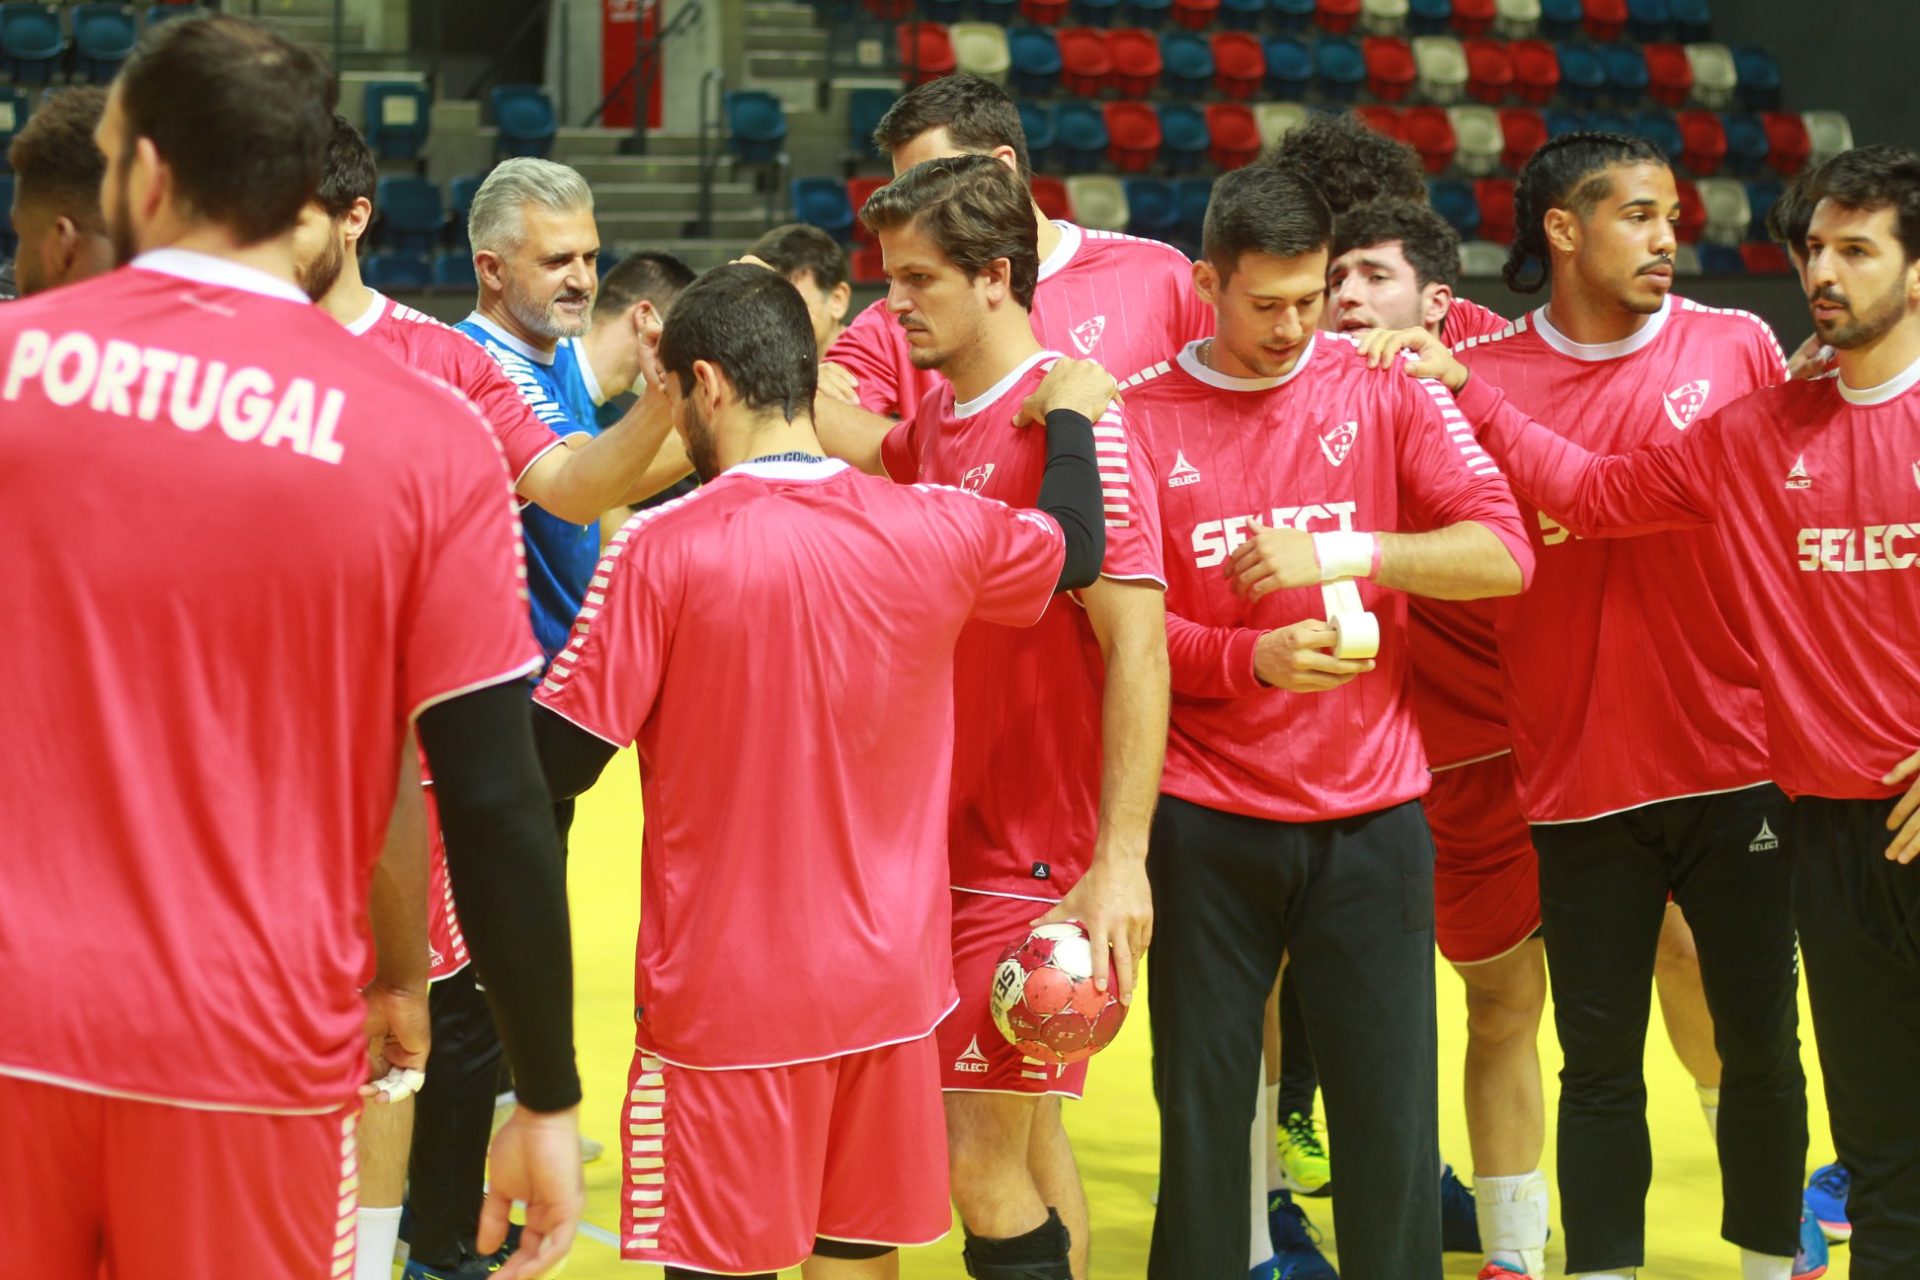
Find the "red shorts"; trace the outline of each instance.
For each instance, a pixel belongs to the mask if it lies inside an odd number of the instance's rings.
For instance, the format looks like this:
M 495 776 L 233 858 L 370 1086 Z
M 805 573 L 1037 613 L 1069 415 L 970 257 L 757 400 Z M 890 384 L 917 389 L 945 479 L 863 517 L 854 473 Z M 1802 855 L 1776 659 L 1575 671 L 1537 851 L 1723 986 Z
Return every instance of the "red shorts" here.
M 436 982 L 451 976 L 465 968 L 469 962 L 469 955 L 458 920 L 446 865 L 444 837 L 438 819 L 432 786 L 426 786 L 424 790 L 429 842 L 429 885 L 428 902 L 429 980 Z
M 1442 954 L 1450 963 L 1468 965 L 1497 959 L 1516 948 L 1541 927 L 1537 856 L 1531 843 L 1529 827 L 1519 808 L 1511 753 L 1436 771 L 1423 805 L 1436 849 L 1435 901 L 1437 943 Z
M 629 1076 L 620 1250 L 624 1259 L 723 1274 L 777 1272 L 796 1266 L 812 1253 L 816 1238 L 900 1246 L 931 1243 L 947 1233 L 951 1221 L 945 1124 L 933 1038 L 929 1035 L 907 1043 L 785 1067 L 699 1070 L 673 1066 L 643 1050 L 636 1053 Z
M 262 1270 L 289 1280 L 341 1280 L 352 1275 L 358 1181 L 353 1134 L 359 1108 L 296 1116 L 202 1110 L 112 1097 L 0 1075 L 0 1200 L 14 1223 L 0 1273 L 62 1280 L 79 1277 L 113 1280 L 174 1280 Z
M 942 1066 L 942 1086 L 949 1091 L 998 1092 L 1037 1095 L 1056 1094 L 1079 1099 L 1083 1094 L 1088 1061 L 1066 1065 L 1050 1064 L 1027 1056 L 1006 1040 L 991 1016 L 988 993 L 1001 952 L 1030 933 L 1032 921 L 1050 911 L 1052 903 L 955 890 L 952 894 L 952 953 L 959 1004 L 936 1028 Z

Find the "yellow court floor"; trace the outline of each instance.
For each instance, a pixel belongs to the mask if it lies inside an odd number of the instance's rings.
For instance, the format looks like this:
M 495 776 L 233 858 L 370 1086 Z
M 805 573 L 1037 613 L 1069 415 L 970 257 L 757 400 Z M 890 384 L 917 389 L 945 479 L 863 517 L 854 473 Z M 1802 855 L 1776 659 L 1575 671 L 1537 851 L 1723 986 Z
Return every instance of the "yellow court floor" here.
M 653 1280 L 659 1268 L 617 1261 L 619 1114 L 630 1054 L 632 952 L 638 913 L 640 797 L 633 756 L 625 752 L 582 803 L 572 834 L 570 872 L 576 962 L 577 1036 L 585 1090 L 583 1129 L 608 1146 L 606 1157 L 587 1167 L 587 1224 L 566 1273 L 570 1280 Z M 1118 1042 L 1093 1065 L 1086 1102 L 1068 1105 L 1068 1120 L 1092 1204 L 1094 1280 L 1133 1280 L 1144 1275 L 1156 1172 L 1157 1128 L 1148 1077 L 1146 1010 L 1142 1000 Z M 1714 1150 L 1691 1083 L 1657 1029 L 1650 1032 L 1647 1066 L 1655 1156 L 1645 1280 L 1738 1280 L 1738 1252 L 1718 1238 L 1719 1196 Z M 1459 1097 L 1465 1035 L 1460 983 L 1443 964 L 1438 979 L 1442 1055 L 1440 1129 L 1443 1157 L 1465 1172 L 1471 1166 Z M 909 1280 L 961 1280 L 958 1229 L 946 1241 L 904 1255 L 901 1274 Z M 1802 1037 L 1811 1093 L 1811 1166 L 1833 1158 L 1803 995 Z M 1541 1052 L 1548 1074 L 1548 1115 L 1553 1114 L 1559 1058 L 1549 1015 L 1541 1031 Z M 1328 1253 L 1337 1255 L 1328 1200 L 1306 1201 L 1311 1219 L 1328 1234 Z M 1474 1277 L 1480 1259 L 1449 1254 L 1446 1276 Z M 1835 1247 L 1830 1278 L 1848 1275 L 1845 1247 Z M 1556 1222 L 1556 1246 L 1549 1254 L 1551 1274 L 1562 1273 Z M 1552 1175 L 1554 1154 L 1550 1123 L 1545 1169 Z

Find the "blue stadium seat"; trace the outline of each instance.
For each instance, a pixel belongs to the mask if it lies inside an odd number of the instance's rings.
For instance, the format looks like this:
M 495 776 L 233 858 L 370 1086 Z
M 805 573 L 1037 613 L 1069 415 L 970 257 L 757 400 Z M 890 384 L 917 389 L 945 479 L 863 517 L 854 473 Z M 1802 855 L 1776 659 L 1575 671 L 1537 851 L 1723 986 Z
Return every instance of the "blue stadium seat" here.
M 473 200 L 486 175 L 475 174 L 455 177 L 448 182 L 447 193 L 452 235 L 452 245 L 458 249 L 465 249 L 469 246 L 468 233 L 468 221 Z
M 1549 140 L 1582 130 L 1587 127 L 1584 113 L 1565 109 L 1550 109 L 1543 114 L 1547 129 L 1547 136 Z
M 1671 161 L 1678 163 L 1684 150 L 1684 140 L 1679 125 L 1670 113 L 1659 110 L 1651 110 L 1638 113 L 1629 120 L 1629 131 L 1652 143 L 1663 151 Z
M 1353 101 L 1366 80 L 1367 70 L 1364 54 L 1358 41 L 1343 37 L 1324 37 L 1317 41 L 1315 51 L 1317 79 L 1322 94 L 1330 103 L 1345 103 Z
M 470 251 L 450 250 L 436 256 L 431 262 L 431 286 L 436 289 L 471 292 L 477 289 L 478 282 Z M 605 255 L 611 261 L 613 255 Z
M 1316 10 L 1315 0 L 1269 0 L 1269 13 L 1277 29 L 1284 33 L 1301 34 L 1308 32 L 1312 26 Z
M 1227 29 L 1249 31 L 1258 29 L 1266 10 L 1266 0 L 1221 0 L 1218 16 L 1221 25 Z
M 1158 29 L 1168 21 L 1171 13 L 1171 0 L 1127 0 L 1122 10 L 1125 21 L 1134 27 L 1152 30 Z
M 1314 77 L 1314 59 L 1310 42 L 1296 35 L 1268 36 L 1264 43 L 1267 76 L 1266 83 L 1271 96 L 1281 100 L 1298 101 L 1306 99 Z
M 1671 9 L 1678 41 L 1682 43 L 1696 43 L 1711 40 L 1712 18 L 1709 0 L 1672 0 Z
M 1607 92 L 1614 103 L 1624 109 L 1633 109 L 1645 105 L 1648 95 L 1650 74 L 1644 55 L 1637 45 L 1624 44 L 1607 47 L 1602 54 L 1606 77 Z
M 1707 275 L 1746 275 L 1746 263 L 1738 247 L 1718 244 L 1701 244 L 1698 248 L 1703 273 Z
M 368 143 L 381 159 L 410 160 L 418 157 L 427 140 L 430 123 L 430 96 L 422 84 L 406 81 L 378 81 L 367 83 L 365 91 L 365 136 Z
M 1205 216 L 1210 200 L 1212 184 L 1210 179 L 1180 179 L 1175 186 L 1179 209 L 1179 232 L 1188 242 L 1197 243 L 1202 239 Z
M 1452 19 L 1452 0 L 1409 0 L 1407 20 L 1409 34 L 1414 36 L 1429 35 L 1448 35 Z
M 0 172 L 5 172 L 10 168 L 7 158 L 7 152 L 15 135 L 25 126 L 31 111 L 27 95 L 16 87 L 0 87 Z
M 1727 112 L 1724 116 L 1727 139 L 1727 165 L 1734 175 L 1743 177 L 1756 176 L 1764 170 L 1770 150 L 1770 144 L 1763 124 L 1757 117 Z
M 1590 107 L 1597 102 L 1607 83 L 1606 66 L 1600 54 L 1592 48 L 1581 44 L 1562 43 L 1556 47 L 1561 73 L 1561 92 L 1575 106 Z
M 1181 222 L 1177 194 L 1171 182 L 1160 179 L 1129 176 L 1123 183 L 1127 200 L 1129 219 L 1127 230 L 1129 234 L 1164 240 L 1175 235 Z
M 1057 138 L 1054 111 L 1050 103 L 1020 100 L 1017 106 L 1028 149 L 1031 166 L 1038 171 L 1051 167 Z
M 1665 38 L 1672 20 L 1672 13 L 1669 0 L 1628 0 L 1628 27 L 1631 38 L 1638 42 L 1656 42 Z
M 1627 134 L 1632 132 L 1629 118 L 1621 113 L 1610 111 L 1595 111 L 1586 114 L 1584 127 L 1589 130 L 1612 133 Z
M 11 0 L 0 4 L 0 70 L 8 73 L 18 85 L 46 85 L 66 50 L 67 41 L 62 31 L 58 7 L 52 4 Z
M 747 163 L 772 163 L 778 159 L 787 136 L 788 127 L 781 101 L 771 93 L 751 90 L 734 90 L 726 94 L 726 116 L 729 128 L 731 149 L 738 160 Z
M 365 284 L 384 291 L 425 290 L 432 285 L 432 270 L 425 255 L 393 252 L 380 252 L 369 255 L 362 264 L 362 273 Z
M 1163 62 L 1162 85 L 1176 95 L 1191 98 L 1201 98 L 1209 95 L 1212 89 L 1214 66 L 1211 46 L 1205 36 L 1182 28 L 1162 32 L 1160 39 Z
M 435 247 L 445 221 L 445 211 L 440 186 L 424 178 L 411 175 L 390 175 L 379 179 L 374 206 L 381 219 L 378 241 L 384 250 L 398 253 L 426 255 Z
M 1103 114 L 1098 105 L 1078 98 L 1060 102 L 1056 109 L 1056 139 L 1062 166 L 1072 172 L 1094 172 L 1099 170 L 1106 160 L 1109 138 Z
M 843 242 L 851 238 L 854 225 L 854 215 L 844 183 L 832 178 L 805 177 L 792 180 L 790 190 L 794 218 L 828 232 Z
M 1737 91 L 1740 104 L 1748 111 L 1770 111 L 1779 109 L 1781 98 L 1781 78 L 1778 64 L 1772 56 L 1763 49 L 1752 46 L 1734 46 L 1733 53 L 1738 81 Z
M 891 89 L 877 88 L 855 88 L 849 95 L 849 141 L 853 152 L 864 157 L 878 154 L 873 150 L 872 136 L 881 119 L 897 99 L 898 94 Z
M 1199 108 L 1187 103 L 1164 102 L 1157 105 L 1162 131 L 1162 158 L 1169 172 L 1179 174 L 1192 172 L 1198 169 L 1204 161 L 1210 146 L 1210 137 L 1204 115 Z
M 1074 20 L 1079 24 L 1095 27 L 1112 27 L 1119 12 L 1119 0 L 1071 0 L 1070 11 Z
M 81 3 L 73 6 L 71 11 L 76 70 L 81 77 L 92 82 L 103 83 L 112 79 L 137 42 L 139 27 L 134 9 L 125 3 Z
M 550 153 L 557 131 L 558 122 L 551 99 L 544 89 L 537 85 L 511 84 L 495 87 L 489 95 L 493 119 L 498 131 L 496 155 L 545 157 Z
M 1767 241 L 1769 237 L 1766 227 L 1766 218 L 1773 205 L 1780 199 L 1785 185 L 1772 179 L 1746 183 L 1751 216 L 1748 232 L 1748 240 Z
M 1555 41 L 1572 38 L 1578 35 L 1584 19 L 1584 10 L 1581 0 L 1541 0 L 1541 13 L 1539 31 L 1540 38 Z
M 1429 179 L 1428 184 L 1430 204 L 1436 212 L 1458 231 L 1463 240 L 1472 239 L 1479 228 L 1482 217 L 1477 198 L 1471 183 L 1456 179 Z
M 1010 86 L 1018 93 L 1044 95 L 1052 92 L 1058 87 L 1062 69 L 1062 58 L 1053 31 L 1036 25 L 1009 28 Z

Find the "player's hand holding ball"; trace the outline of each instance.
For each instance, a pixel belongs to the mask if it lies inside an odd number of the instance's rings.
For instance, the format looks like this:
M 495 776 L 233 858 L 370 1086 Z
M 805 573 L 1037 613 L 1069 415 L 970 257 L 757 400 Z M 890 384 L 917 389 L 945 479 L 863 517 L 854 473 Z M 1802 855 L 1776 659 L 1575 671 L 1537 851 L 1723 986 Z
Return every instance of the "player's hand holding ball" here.
M 1125 1019 L 1128 1008 L 1112 990 L 1117 983 L 1107 957 L 1101 957 L 1108 982 L 1096 982 L 1093 948 L 1085 930 L 1076 920 L 1041 925 L 1003 952 L 991 978 L 990 1009 L 995 1022 L 1007 1040 L 1031 1058 L 1050 1064 L 1078 1063 L 1112 1043 Z
M 1374 669 L 1375 661 L 1339 659 L 1330 652 L 1339 640 L 1339 632 L 1327 622 L 1308 620 L 1266 632 L 1256 644 L 1254 652 L 1256 677 L 1265 685 L 1291 692 L 1304 693 L 1328 691 Z
M 1058 409 L 1079 413 L 1090 421 L 1097 421 L 1117 399 L 1117 384 L 1111 374 L 1095 362 L 1062 358 L 1053 364 L 1039 385 L 1023 404 L 1015 419 L 1015 426 L 1043 424 L 1048 413 Z

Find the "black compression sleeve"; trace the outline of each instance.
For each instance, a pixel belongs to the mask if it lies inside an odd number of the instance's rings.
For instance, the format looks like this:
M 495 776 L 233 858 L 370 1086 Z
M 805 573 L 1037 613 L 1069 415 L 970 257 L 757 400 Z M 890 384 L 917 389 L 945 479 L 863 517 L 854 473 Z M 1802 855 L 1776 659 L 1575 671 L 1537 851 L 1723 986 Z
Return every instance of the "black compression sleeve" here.
M 573 798 L 590 788 L 616 753 L 613 746 L 538 703 L 532 705 L 533 736 L 539 761 L 552 800 L 557 803 Z
M 1065 534 L 1066 556 L 1056 591 L 1076 590 L 1091 585 L 1099 576 L 1105 549 L 1104 502 L 1090 420 L 1072 410 L 1053 410 L 1046 416 L 1047 461 L 1036 506 L 1057 520 Z
M 438 815 L 445 841 L 448 870 L 463 931 L 513 1071 L 518 1100 L 532 1112 L 557 1111 L 576 1105 L 582 1096 L 574 1055 L 572 960 L 564 876 L 549 798 L 534 750 L 524 685 L 511 681 L 452 698 L 421 713 L 416 728 L 432 774 Z

